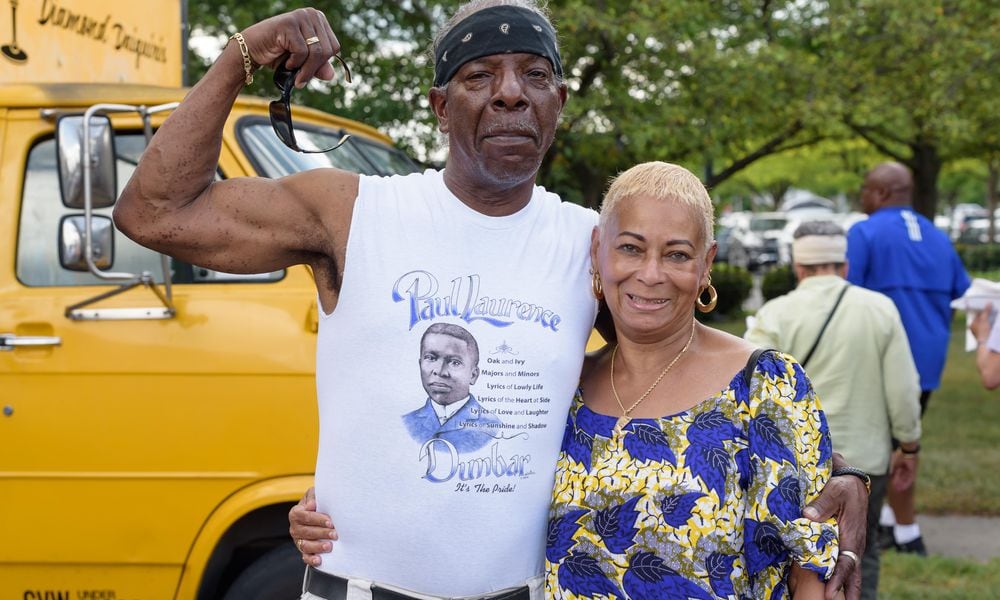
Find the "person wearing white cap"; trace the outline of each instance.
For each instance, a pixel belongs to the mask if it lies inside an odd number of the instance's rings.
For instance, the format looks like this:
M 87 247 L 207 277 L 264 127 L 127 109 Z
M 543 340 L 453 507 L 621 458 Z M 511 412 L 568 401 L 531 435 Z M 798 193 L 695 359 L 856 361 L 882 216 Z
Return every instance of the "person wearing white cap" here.
M 799 282 L 794 291 L 763 304 L 744 337 L 755 344 L 779 349 L 796 357 L 808 373 L 828 419 L 834 447 L 851 463 L 872 475 L 868 519 L 868 539 L 875 541 L 880 509 L 889 484 L 905 488 L 916 476 L 920 432 L 919 379 L 899 313 L 890 297 L 847 283 L 846 237 L 842 228 L 828 220 L 803 223 L 794 233 L 792 264 Z M 878 586 L 879 548 L 871 543 L 862 560 L 862 598 L 875 600 Z M 902 452 L 891 465 L 892 436 L 901 441 Z

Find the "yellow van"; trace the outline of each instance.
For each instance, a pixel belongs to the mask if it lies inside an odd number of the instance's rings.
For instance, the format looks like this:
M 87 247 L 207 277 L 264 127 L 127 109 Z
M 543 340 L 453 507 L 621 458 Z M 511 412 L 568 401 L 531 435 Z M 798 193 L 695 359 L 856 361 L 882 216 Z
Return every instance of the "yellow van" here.
M 158 105 L 179 100 L 182 91 L 129 85 L 19 85 L 0 88 L 0 337 L 0 598 L 77 598 L 80 592 L 99 590 L 116 599 L 215 598 L 241 577 L 286 570 L 290 579 L 300 579 L 301 565 L 287 535 L 286 512 L 311 481 L 317 443 L 314 354 L 317 308 L 313 280 L 305 266 L 254 276 L 224 274 L 169 259 L 164 278 L 160 256 L 131 242 L 112 228 L 109 207 L 92 209 L 92 250 L 101 274 L 84 269 L 85 211 L 64 204 L 61 192 L 72 175 L 61 169 L 56 124 L 96 103 Z M 301 155 L 286 148 L 270 130 L 264 101 L 241 97 L 227 125 L 218 176 L 279 175 L 328 164 L 368 173 L 412 171 L 414 165 L 373 128 L 298 107 L 295 115 L 316 138 L 338 139 L 345 130 L 354 136 L 344 147 L 325 155 Z M 113 141 L 116 188 L 121 190 L 144 147 L 142 120 L 134 114 L 114 115 L 109 133 Z
M 21 0 L 15 24 L 36 23 L 51 10 L 44 37 L 31 38 L 32 27 L 18 29 L 18 42 L 1 44 L 0 75 L 0 598 L 137 600 L 234 598 L 267 599 L 297 598 L 303 567 L 287 533 L 287 511 L 311 483 L 317 444 L 314 355 L 318 311 L 311 273 L 304 266 L 260 275 L 231 275 L 176 261 L 136 245 L 114 229 L 109 213 L 151 134 L 185 92 L 183 88 L 120 83 L 120 74 L 90 76 L 98 83 L 12 81 L 7 67 L 29 70 L 41 48 L 101 43 L 109 56 L 118 52 L 114 31 L 134 32 L 129 68 L 158 69 L 159 46 L 174 47 L 169 34 L 143 33 L 143 27 L 159 21 L 179 30 L 178 2 L 130 3 L 148 12 L 161 7 L 167 16 L 153 14 L 116 29 L 127 1 Z M 334 153 L 304 155 L 285 148 L 270 129 L 265 101 L 241 96 L 226 126 L 217 177 L 276 176 L 329 165 L 369 174 L 406 173 L 417 167 L 384 136 L 364 124 L 296 106 L 300 143 L 318 145 L 350 132 L 352 139 Z

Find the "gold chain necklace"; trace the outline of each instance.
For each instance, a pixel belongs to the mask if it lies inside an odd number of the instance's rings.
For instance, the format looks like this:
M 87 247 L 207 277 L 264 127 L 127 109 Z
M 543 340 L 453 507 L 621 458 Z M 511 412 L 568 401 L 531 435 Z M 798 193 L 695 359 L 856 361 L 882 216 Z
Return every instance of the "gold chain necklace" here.
M 630 407 L 626 409 L 621 401 L 616 389 L 614 379 L 614 366 L 618 345 L 613 349 L 610 375 L 612 392 L 615 399 L 621 409 L 623 414 L 618 420 L 615 427 L 616 431 L 620 431 L 630 418 L 630 413 L 649 396 L 664 377 L 685 353 L 691 345 L 693 339 L 695 328 L 695 323 L 693 323 L 691 333 L 685 345 L 669 364 L 664 369 L 652 384 Z

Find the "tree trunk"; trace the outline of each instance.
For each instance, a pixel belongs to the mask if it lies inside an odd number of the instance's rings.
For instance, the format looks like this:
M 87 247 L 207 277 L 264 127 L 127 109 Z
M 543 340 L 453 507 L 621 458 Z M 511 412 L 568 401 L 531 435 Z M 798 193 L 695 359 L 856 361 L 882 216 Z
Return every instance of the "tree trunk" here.
M 607 184 L 607 177 L 597 169 L 593 169 L 588 163 L 574 160 L 569 164 L 569 171 L 575 176 L 575 180 L 579 185 L 579 189 L 582 195 L 582 205 L 593 210 L 599 211 L 603 199 L 603 195 Z
M 935 215 L 938 197 L 937 188 L 937 182 L 942 166 L 942 162 L 935 145 L 927 143 L 918 143 L 911 145 L 912 156 L 906 165 L 912 170 L 914 179 L 913 205 L 915 210 L 929 219 L 933 220 Z
M 995 221 L 994 215 L 997 208 L 999 191 L 998 190 L 998 183 L 1000 183 L 1000 156 L 992 157 L 987 161 L 988 169 L 987 192 L 986 196 L 987 200 L 989 224 L 988 229 L 988 239 L 991 244 L 996 240 Z
M 598 175 L 595 171 L 591 170 L 582 175 L 581 181 L 586 181 L 586 185 L 583 192 L 584 198 L 584 205 L 599 212 L 601 206 L 605 189 L 607 183 L 605 178 Z M 578 175 L 581 172 L 577 171 Z
M 788 192 L 792 186 L 792 182 L 788 181 L 780 181 L 769 188 L 769 191 L 773 201 L 773 210 L 778 212 Z

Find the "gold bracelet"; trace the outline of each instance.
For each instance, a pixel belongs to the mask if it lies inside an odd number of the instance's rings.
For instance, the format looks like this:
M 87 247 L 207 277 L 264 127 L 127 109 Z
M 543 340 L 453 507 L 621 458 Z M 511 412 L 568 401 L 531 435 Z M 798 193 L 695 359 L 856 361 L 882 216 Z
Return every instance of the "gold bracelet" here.
M 253 74 L 258 66 L 251 60 L 248 49 L 243 36 L 239 31 L 230 37 L 230 40 L 236 40 L 242 55 L 244 65 L 245 77 L 245 85 L 248 86 L 253 83 Z

